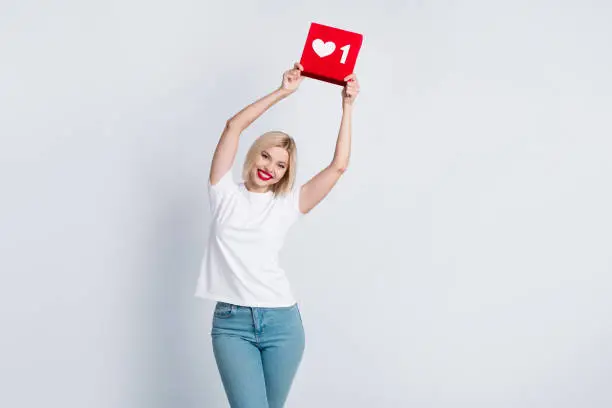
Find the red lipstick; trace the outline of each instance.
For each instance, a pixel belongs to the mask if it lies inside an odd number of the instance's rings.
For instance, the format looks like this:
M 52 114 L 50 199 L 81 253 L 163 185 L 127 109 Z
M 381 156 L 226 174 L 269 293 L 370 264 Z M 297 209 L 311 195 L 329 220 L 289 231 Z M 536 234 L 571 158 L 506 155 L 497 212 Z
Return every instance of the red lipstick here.
M 259 178 L 264 181 L 269 181 L 271 178 L 272 180 L 272 175 L 262 170 L 260 170 L 258 169 L 257 173 Z

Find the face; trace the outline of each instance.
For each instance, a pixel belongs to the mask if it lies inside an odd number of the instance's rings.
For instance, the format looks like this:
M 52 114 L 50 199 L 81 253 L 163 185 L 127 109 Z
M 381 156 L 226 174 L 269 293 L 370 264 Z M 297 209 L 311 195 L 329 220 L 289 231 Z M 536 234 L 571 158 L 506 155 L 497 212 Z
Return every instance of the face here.
M 289 154 L 284 148 L 274 146 L 263 149 L 257 157 L 249 174 L 253 184 L 259 187 L 269 187 L 279 182 L 286 172 L 288 164 Z

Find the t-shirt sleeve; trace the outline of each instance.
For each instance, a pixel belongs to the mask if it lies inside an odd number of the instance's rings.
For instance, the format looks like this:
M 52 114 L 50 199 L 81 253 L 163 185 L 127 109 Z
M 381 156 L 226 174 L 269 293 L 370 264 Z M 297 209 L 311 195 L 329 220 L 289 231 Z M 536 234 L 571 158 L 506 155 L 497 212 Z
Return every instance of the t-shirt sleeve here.
M 219 208 L 223 206 L 229 199 L 232 194 L 237 191 L 237 184 L 233 180 L 231 169 L 226 172 L 216 184 L 211 184 L 209 176 L 208 181 L 208 191 L 211 210 L 213 214 L 217 213 Z
M 298 219 L 306 215 L 300 211 L 299 207 L 299 203 L 301 192 L 301 186 L 296 186 L 298 187 L 294 187 L 288 195 L 288 202 L 290 209 L 294 216 Z

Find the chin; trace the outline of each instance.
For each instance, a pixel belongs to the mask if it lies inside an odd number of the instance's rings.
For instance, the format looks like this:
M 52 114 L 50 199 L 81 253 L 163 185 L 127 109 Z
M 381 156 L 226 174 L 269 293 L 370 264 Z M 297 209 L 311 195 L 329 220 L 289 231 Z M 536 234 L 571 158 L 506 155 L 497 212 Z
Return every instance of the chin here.
M 260 186 L 265 187 L 263 186 L 271 188 L 276 182 L 272 181 L 266 181 L 258 180 Z
M 258 186 L 261 187 L 269 187 L 273 185 L 274 183 L 273 181 L 272 183 L 269 181 L 265 181 L 261 180 L 256 174 L 250 178 L 253 184 Z

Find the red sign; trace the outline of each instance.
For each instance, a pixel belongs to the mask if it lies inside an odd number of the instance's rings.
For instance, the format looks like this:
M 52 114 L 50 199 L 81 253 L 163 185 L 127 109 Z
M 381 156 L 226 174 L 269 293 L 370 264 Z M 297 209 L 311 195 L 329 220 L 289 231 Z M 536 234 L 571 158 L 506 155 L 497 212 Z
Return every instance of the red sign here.
M 339 85 L 345 85 L 343 79 L 348 75 L 352 74 L 363 39 L 363 35 L 356 33 L 336 28 L 315 23 L 311 23 L 310 27 L 300 62 L 304 68 L 302 75 L 312 78 L 321 80 Z

